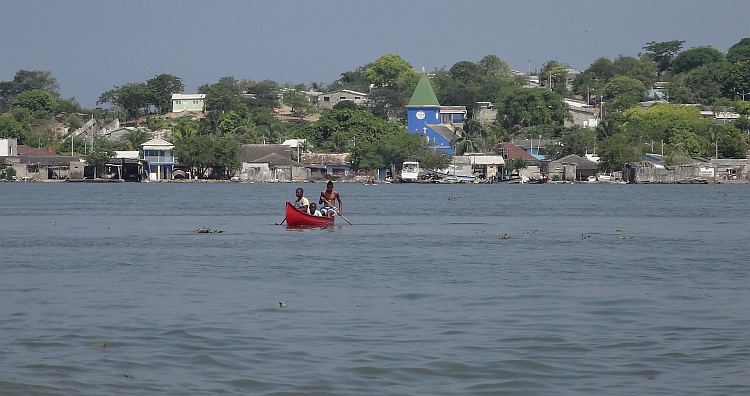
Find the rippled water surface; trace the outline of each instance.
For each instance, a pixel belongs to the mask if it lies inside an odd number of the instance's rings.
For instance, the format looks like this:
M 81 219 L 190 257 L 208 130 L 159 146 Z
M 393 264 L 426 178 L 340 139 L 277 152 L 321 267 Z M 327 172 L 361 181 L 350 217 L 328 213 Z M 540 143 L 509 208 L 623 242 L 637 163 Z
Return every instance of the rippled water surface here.
M 283 200 L 291 200 L 298 185 L 315 199 L 323 184 L 162 184 L 0 183 L 0 395 L 190 394 L 409 395 L 583 394 L 718 395 L 750 393 L 749 186 L 699 185 L 379 185 L 337 184 L 344 200 L 344 214 L 355 226 L 338 219 L 333 229 L 291 230 L 275 224 L 283 221 Z M 202 226 L 225 231 L 220 234 L 195 234 Z

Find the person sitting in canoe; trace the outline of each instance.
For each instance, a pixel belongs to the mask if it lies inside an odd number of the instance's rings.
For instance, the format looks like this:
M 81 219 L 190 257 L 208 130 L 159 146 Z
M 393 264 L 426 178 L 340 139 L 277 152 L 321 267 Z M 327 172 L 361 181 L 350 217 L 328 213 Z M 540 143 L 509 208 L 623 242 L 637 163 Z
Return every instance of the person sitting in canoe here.
M 320 195 L 319 204 L 324 205 L 320 209 L 322 215 L 326 217 L 331 217 L 338 212 L 340 215 L 342 212 L 342 203 L 339 192 L 333 189 L 333 182 L 329 180 L 326 186 L 326 190 L 323 190 Z M 336 199 L 338 202 L 338 210 L 334 207 Z
M 314 216 L 322 216 L 321 211 L 317 209 L 317 207 L 316 203 L 313 202 L 309 204 L 310 215 L 311 214 Z
M 295 192 L 297 199 L 294 203 L 295 208 L 297 208 L 300 212 L 308 214 L 310 214 L 309 209 L 309 201 L 308 199 L 304 197 L 304 192 L 302 188 L 296 188 L 296 194 Z

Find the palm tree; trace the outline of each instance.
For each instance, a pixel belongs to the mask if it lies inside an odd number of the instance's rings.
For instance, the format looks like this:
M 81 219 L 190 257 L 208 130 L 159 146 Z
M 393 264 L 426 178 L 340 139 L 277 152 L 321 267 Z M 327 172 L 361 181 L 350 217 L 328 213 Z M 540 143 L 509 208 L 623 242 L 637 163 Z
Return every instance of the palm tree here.
M 451 143 L 455 148 L 455 155 L 462 155 L 467 152 L 474 152 L 472 153 L 484 152 L 485 148 L 485 144 L 486 132 L 480 123 L 475 120 L 467 120 L 464 124 L 463 128 L 459 128 L 457 132 L 457 136 L 452 139 Z
M 130 132 L 124 135 L 123 139 L 127 141 L 132 145 L 133 149 L 140 150 L 140 145 L 151 139 L 151 135 L 150 133 L 140 129 L 135 130 Z

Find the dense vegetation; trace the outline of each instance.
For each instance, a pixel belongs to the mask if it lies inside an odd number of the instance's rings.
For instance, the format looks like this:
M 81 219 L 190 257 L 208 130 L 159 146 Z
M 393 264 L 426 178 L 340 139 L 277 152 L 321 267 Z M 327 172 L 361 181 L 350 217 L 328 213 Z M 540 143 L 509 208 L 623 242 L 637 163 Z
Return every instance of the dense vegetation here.
M 449 158 L 433 153 L 419 136 L 408 134 L 404 126 L 408 101 L 420 74 L 398 55 L 387 54 L 372 62 L 342 74 L 330 84 L 280 84 L 273 81 L 238 80 L 230 76 L 199 87 L 197 92 L 206 94 L 206 116 L 172 119 L 162 116 L 170 111 L 171 95 L 185 91 L 181 78 L 164 73 L 144 82 L 128 83 L 103 92 L 96 103 L 110 108 L 83 109 L 74 98 L 60 99 L 59 86 L 51 72 L 19 70 L 11 81 L 0 81 L 0 137 L 14 137 L 27 146 L 55 148 L 60 154 L 85 154 L 93 162 L 99 162 L 116 150 L 135 150 L 151 136 L 141 129 L 129 134 L 120 142 L 71 140 L 70 133 L 91 118 L 107 122 L 117 117 L 137 126 L 145 123 L 149 130 L 169 129 L 179 161 L 198 169 L 223 169 L 222 178 L 236 170 L 241 143 L 278 143 L 291 138 L 307 139 L 307 150 L 351 153 L 351 163 L 357 170 L 399 166 L 404 160 L 418 160 L 434 168 L 446 164 Z M 498 112 L 498 120 L 487 126 L 471 120 L 466 122 L 460 137 L 454 141 L 458 153 L 494 151 L 499 143 L 516 138 L 547 138 L 561 143 L 547 148 L 551 158 L 595 152 L 602 157 L 602 170 L 617 170 L 626 162 L 638 160 L 638 152 L 664 152 L 670 161 L 679 156 L 695 157 L 745 158 L 748 147 L 750 78 L 750 38 L 744 38 L 724 52 L 709 46 L 682 49 L 683 41 L 649 42 L 637 57 L 622 55 L 615 59 L 599 58 L 570 82 L 568 65 L 549 60 L 536 74 L 544 87 L 524 88 L 525 78 L 515 75 L 501 58 L 491 54 L 477 61 L 459 61 L 449 68 L 434 69 L 429 76 L 441 105 L 466 105 L 470 117 L 478 102 L 490 102 Z M 322 91 L 350 89 L 371 94 L 368 106 L 360 108 L 348 101 L 318 115 L 302 92 L 311 89 Z M 579 98 L 603 109 L 604 119 L 596 129 L 563 126 L 570 117 L 563 98 Z M 716 112 L 736 112 L 742 116 L 736 121 L 719 125 L 701 116 L 698 107 L 684 104 L 709 106 Z M 644 108 L 638 104 L 654 92 L 655 83 L 668 102 Z M 283 121 L 274 115 L 283 104 L 292 114 Z

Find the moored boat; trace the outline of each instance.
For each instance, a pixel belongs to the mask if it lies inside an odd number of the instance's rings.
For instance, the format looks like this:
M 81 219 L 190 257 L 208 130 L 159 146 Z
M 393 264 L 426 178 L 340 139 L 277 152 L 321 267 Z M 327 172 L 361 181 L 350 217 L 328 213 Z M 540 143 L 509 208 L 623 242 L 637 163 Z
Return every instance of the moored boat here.
M 308 226 L 317 227 L 334 226 L 334 218 L 314 216 L 301 212 L 294 207 L 290 202 L 286 202 L 286 222 L 289 227 Z

